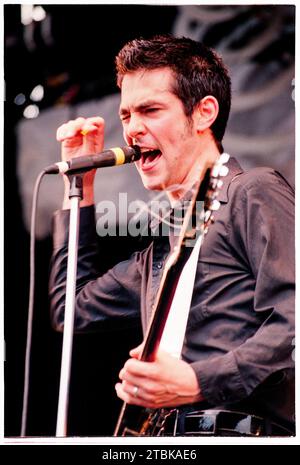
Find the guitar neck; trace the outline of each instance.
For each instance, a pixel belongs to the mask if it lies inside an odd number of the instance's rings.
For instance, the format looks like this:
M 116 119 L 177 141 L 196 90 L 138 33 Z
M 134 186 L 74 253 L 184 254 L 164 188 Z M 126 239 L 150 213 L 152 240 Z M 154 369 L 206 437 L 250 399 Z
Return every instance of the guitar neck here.
M 162 285 L 160 287 L 153 316 L 146 335 L 143 350 L 140 359 L 144 361 L 154 361 L 158 350 L 169 313 L 182 269 L 188 257 L 181 256 L 176 263 L 166 270 Z M 186 250 L 188 256 L 191 252 L 190 248 Z
M 208 188 L 210 177 L 210 169 L 207 169 L 202 182 L 199 181 L 198 185 L 194 188 L 195 192 L 193 198 L 190 200 L 188 209 L 186 213 L 176 247 L 167 260 L 162 277 L 152 316 L 144 342 L 143 350 L 140 359 L 143 361 L 154 361 L 159 347 L 165 326 L 169 313 L 177 286 L 182 270 L 192 251 L 192 247 L 187 246 L 187 241 L 195 238 L 197 233 L 202 234 L 201 228 L 196 229 L 199 224 L 199 219 L 197 216 L 196 202 L 203 199 Z M 202 205 L 202 214 L 204 211 L 204 205 Z

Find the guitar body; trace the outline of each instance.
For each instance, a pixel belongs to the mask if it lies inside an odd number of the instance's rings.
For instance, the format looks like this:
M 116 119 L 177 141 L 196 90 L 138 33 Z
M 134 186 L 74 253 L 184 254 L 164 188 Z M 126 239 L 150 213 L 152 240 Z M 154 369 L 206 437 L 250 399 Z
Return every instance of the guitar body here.
M 165 432 L 165 427 L 168 419 L 174 415 L 177 409 L 149 409 L 127 404 L 124 404 L 117 427 L 117 430 L 114 435 L 116 436 L 129 437 L 163 436 Z

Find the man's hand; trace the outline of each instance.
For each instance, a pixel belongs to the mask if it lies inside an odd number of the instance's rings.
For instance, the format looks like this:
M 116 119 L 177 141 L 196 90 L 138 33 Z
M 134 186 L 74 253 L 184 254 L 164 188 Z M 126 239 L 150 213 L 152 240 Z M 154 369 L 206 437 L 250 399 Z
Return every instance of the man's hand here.
M 62 160 L 65 161 L 75 157 L 94 154 L 101 152 L 103 150 L 104 142 L 104 129 L 105 123 L 102 117 L 98 117 L 84 118 L 80 117 L 75 120 L 71 120 L 58 128 L 56 137 L 58 141 L 62 143 Z M 83 182 L 83 193 L 84 197 L 81 203 L 81 206 L 93 205 L 94 201 L 94 197 L 93 186 L 96 170 L 91 170 L 84 175 Z M 69 198 L 68 193 L 69 183 L 67 177 L 64 175 L 65 183 L 65 194 L 63 208 L 69 208 Z
M 195 372 L 189 364 L 181 360 L 177 359 L 163 351 L 159 351 L 155 362 L 145 362 L 138 360 L 140 354 L 142 350 L 142 345 L 130 351 L 131 358 L 126 362 L 119 375 L 123 383 L 117 383 L 115 387 L 118 396 L 129 404 L 133 404 L 149 408 L 171 407 L 203 400 Z

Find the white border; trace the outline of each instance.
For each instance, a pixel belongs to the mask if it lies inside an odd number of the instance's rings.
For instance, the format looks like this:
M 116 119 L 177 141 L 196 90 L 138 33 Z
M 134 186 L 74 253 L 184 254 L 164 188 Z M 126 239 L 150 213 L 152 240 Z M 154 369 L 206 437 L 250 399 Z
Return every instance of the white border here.
M 191 445 L 198 447 L 202 445 L 271 445 L 293 445 L 300 444 L 299 421 L 299 396 L 297 390 L 299 383 L 299 369 L 296 370 L 296 421 L 297 435 L 293 438 L 248 438 L 244 437 L 226 438 L 221 437 L 195 438 L 178 437 L 174 438 L 124 438 L 102 437 L 77 437 L 57 438 L 53 437 L 21 438 L 4 438 L 3 414 L 4 410 L 4 389 L 3 368 L 1 368 L 0 381 L 0 443 L 8 445 L 110 445 L 112 449 L 116 446 L 138 445 L 171 445 L 175 448 L 180 446 Z M 109 1 L 91 1 L 87 4 L 82 1 L 77 2 L 71 1 L 50 1 L 42 0 L 37 3 L 38 5 L 49 4 L 83 5 L 104 4 L 161 5 L 223 5 L 228 3 L 213 0 L 201 2 L 186 1 L 156 1 L 150 0 L 143 2 L 134 0 L 113 2 Z M 299 52 L 299 36 L 297 29 L 299 22 L 299 7 L 295 2 L 281 1 L 276 2 L 264 0 L 248 1 L 244 2 L 231 0 L 227 5 L 296 5 L 296 48 Z M 0 273 L 3 277 L 3 189 L 2 185 L 3 177 L 3 166 L 1 162 L 0 173 L 0 241 L 1 246 L 0 257 Z M 32 1 L 1 1 L 1 9 L 0 30 L 3 30 L 3 4 L 32 4 Z M 3 102 L 6 95 L 2 85 L 0 97 L 1 105 L 1 115 L 0 119 L 1 131 L 1 137 L 3 137 Z M 296 92 L 296 155 L 298 145 L 297 140 L 298 128 L 298 101 Z M 300 269 L 298 255 L 298 248 L 296 248 L 296 276 L 299 276 Z M 297 155 L 295 159 L 296 167 L 296 185 L 298 185 L 299 169 L 299 163 Z M 1 311 L 0 328 L 0 333 L 4 341 L 3 318 L 3 312 Z M 2 82 L 4 82 L 3 61 L 3 45 L 1 51 L 1 70 Z M 3 308 L 3 281 L 1 280 L 0 288 L 1 310 Z M 0 360 L 4 360 L 4 345 L 0 343 Z M 296 214 L 296 234 L 298 238 L 299 228 L 299 215 Z M 296 189 L 296 213 L 299 205 L 299 195 Z M 296 52 L 296 74 L 298 70 L 299 59 Z M 296 334 L 298 334 L 299 318 L 296 318 Z M 296 308 L 298 308 L 299 297 L 296 293 Z M 3 161 L 3 142 L 0 151 Z M 1 33 L 1 41 L 3 44 L 3 32 Z M 296 358 L 299 351 L 296 346 Z
M 2 278 L 0 281 L 0 361 L 1 365 L 0 378 L 0 441 L 4 434 L 4 367 L 5 353 L 4 330 L 4 281 L 3 283 L 4 275 L 4 225 L 3 227 L 4 221 L 4 197 L 3 192 L 4 176 L 3 169 L 4 151 L 3 142 L 4 126 L 3 117 L 5 93 L 4 72 L 4 48 L 2 45 L 0 53 L 1 58 L 0 73 L 1 78 L 0 93 L 0 142 L 0 158 L 1 162 L 0 169 L 0 275 Z M 1 4 L 0 25 L 0 31 L 2 31 L 1 36 L 0 43 L 3 43 L 4 29 L 4 19 L 3 8 Z

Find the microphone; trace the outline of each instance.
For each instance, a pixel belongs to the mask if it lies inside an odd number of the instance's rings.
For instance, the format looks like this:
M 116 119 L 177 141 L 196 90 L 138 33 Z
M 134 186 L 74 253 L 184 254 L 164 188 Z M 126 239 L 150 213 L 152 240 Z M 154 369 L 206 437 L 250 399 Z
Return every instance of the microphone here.
M 141 158 L 141 151 L 139 146 L 135 145 L 133 146 L 117 147 L 106 150 L 98 154 L 82 156 L 73 158 L 67 161 L 58 162 L 45 168 L 46 174 L 73 174 L 88 171 L 97 168 L 115 166 L 133 162 Z

